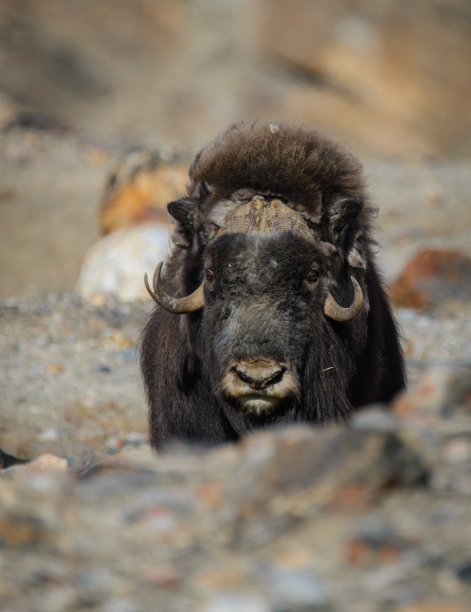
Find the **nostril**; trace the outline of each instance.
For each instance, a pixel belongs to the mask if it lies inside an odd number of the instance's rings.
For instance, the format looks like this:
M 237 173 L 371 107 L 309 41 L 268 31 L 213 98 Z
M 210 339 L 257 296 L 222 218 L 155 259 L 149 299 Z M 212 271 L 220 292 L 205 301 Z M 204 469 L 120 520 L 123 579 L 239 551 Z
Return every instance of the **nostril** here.
M 281 368 L 274 370 L 268 374 L 263 376 L 253 376 L 246 371 L 234 367 L 233 370 L 242 381 L 250 385 L 251 389 L 266 389 L 270 385 L 276 384 L 278 382 L 282 379 L 285 369 Z

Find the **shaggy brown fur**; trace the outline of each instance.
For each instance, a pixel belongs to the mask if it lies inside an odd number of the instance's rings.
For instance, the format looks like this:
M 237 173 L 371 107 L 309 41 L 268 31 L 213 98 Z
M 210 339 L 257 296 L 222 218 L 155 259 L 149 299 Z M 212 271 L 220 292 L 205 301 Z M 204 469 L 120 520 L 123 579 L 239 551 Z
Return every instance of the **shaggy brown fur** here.
M 209 186 L 210 196 L 206 206 L 213 206 L 217 201 L 227 199 L 243 187 L 262 195 L 272 195 L 286 199 L 296 205 L 309 206 L 312 213 L 320 213 L 320 207 L 332 193 L 339 193 L 368 204 L 361 164 L 358 159 L 345 149 L 319 132 L 284 123 L 274 124 L 258 122 L 248 125 L 241 123 L 234 124 L 198 153 L 190 167 L 189 174 L 191 182 L 187 190 L 190 196 L 199 195 L 202 186 Z M 367 213 L 372 211 L 365 205 L 363 210 Z

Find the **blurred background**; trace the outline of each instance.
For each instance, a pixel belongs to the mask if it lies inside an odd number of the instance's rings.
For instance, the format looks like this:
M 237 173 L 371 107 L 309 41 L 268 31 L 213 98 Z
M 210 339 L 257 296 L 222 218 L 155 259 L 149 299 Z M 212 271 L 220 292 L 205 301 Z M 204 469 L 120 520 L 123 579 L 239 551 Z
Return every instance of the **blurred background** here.
M 452 219 L 462 230 L 464 219 L 458 219 L 455 202 L 461 202 L 469 186 L 462 178 L 471 153 L 471 82 L 469 71 L 471 52 L 471 3 L 467 0 L 334 0 L 99 0 L 0 0 L 0 197 L 1 207 L 0 274 L 2 295 L 32 295 L 49 290 L 70 290 L 76 286 L 85 254 L 102 234 L 150 219 L 165 224 L 165 204 L 184 190 L 187 164 L 196 151 L 234 120 L 289 119 L 326 132 L 356 153 L 365 163 L 372 190 L 387 223 L 399 223 L 417 236 L 433 227 L 445 237 Z M 404 262 L 385 258 L 387 279 L 392 278 Z M 129 159 L 128 151 L 151 149 L 147 162 Z M 399 245 L 392 241 L 395 252 L 410 255 L 418 245 Z M 395 212 L 398 187 L 401 195 L 402 217 Z
M 266 117 L 288 117 L 329 131 L 334 137 L 346 141 L 360 154 L 407 157 L 460 156 L 470 155 L 471 85 L 469 66 L 471 54 L 471 5 L 468 0 L 413 0 L 406 3 L 388 0 L 161 0 L 2 0 L 0 7 L 0 113 L 3 122 L 19 109 L 35 109 L 95 141 L 115 144 L 158 143 L 194 150 L 233 120 Z

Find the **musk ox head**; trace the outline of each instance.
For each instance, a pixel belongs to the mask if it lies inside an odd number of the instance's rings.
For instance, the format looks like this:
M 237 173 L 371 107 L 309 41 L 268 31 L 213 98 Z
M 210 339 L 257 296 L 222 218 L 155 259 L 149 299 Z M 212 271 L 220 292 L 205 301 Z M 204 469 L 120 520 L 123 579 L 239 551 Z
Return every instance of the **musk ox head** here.
M 372 267 L 370 228 L 371 211 L 364 188 L 361 167 L 357 159 L 318 133 L 296 127 L 258 123 L 253 125 L 236 124 L 198 154 L 190 169 L 189 196 L 168 204 L 168 209 L 176 224 L 173 240 L 175 246 L 166 264 L 157 266 L 151 287 L 146 276 L 145 283 L 152 298 L 173 317 L 182 316 L 177 330 L 191 346 L 191 352 L 211 392 L 236 430 L 246 430 L 263 423 L 284 420 L 304 420 L 321 421 L 346 415 L 352 407 L 352 390 L 359 363 L 368 344 L 367 323 L 370 303 L 367 276 Z
M 257 197 L 226 214 L 224 222 L 206 248 L 204 258 L 204 280 L 191 295 L 180 298 L 169 296 L 160 286 L 160 265 L 155 272 L 152 292 L 146 279 L 146 285 L 153 299 L 166 310 L 178 314 L 200 311 L 203 357 L 214 392 L 237 413 L 249 419 L 281 417 L 288 411 L 294 414 L 297 406 L 303 405 L 312 382 L 312 376 L 305 382 L 306 357 L 312 352 L 318 379 L 336 380 L 330 371 L 338 369 L 338 355 L 329 342 L 329 327 L 333 322 L 345 323 L 360 315 L 364 306 L 362 288 L 353 275 L 347 275 L 333 246 L 318 239 L 300 215 L 279 200 L 266 201 Z M 342 359 L 342 372 L 346 369 L 346 354 Z M 318 401 L 313 401 L 313 410 L 319 410 Z M 330 285 L 335 286 L 337 298 L 333 294 Z

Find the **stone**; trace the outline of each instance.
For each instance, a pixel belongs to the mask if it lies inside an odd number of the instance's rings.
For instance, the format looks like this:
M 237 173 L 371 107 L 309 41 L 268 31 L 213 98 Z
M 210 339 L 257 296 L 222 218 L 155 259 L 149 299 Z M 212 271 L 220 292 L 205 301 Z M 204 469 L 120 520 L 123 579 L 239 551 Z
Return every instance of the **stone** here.
M 390 524 L 374 515 L 370 515 L 365 517 L 351 540 L 348 541 L 345 551 L 345 556 L 348 562 L 353 565 L 364 565 L 367 563 L 388 563 L 396 561 L 399 556 L 408 548 L 409 544 Z
M 239 612 L 243 610 L 245 612 L 272 612 L 272 609 L 266 599 L 259 595 L 247 593 L 225 593 L 210 597 L 206 603 L 201 607 L 200 612 Z
M 350 421 L 352 427 L 357 430 L 362 431 L 374 431 L 391 432 L 396 430 L 398 425 L 397 416 L 388 410 L 386 406 L 370 406 L 367 408 L 363 409 L 358 412 L 353 414 Z
M 426 370 L 420 377 L 416 383 L 402 393 L 393 401 L 392 408 L 394 414 L 401 418 L 412 418 L 422 420 L 435 420 L 457 408 L 468 405 L 471 391 L 471 369 L 467 367 L 435 366 Z
M 143 277 L 146 272 L 151 282 L 155 266 L 166 257 L 168 246 L 168 232 L 166 227 L 158 224 L 149 223 L 138 226 L 120 229 L 104 237 L 89 249 L 83 262 L 76 289 L 77 293 L 83 298 L 100 306 L 105 295 L 112 295 L 124 302 L 131 302 L 137 300 L 150 299 L 144 285 Z
M 433 308 L 449 301 L 460 302 L 471 302 L 471 258 L 465 253 L 459 251 L 428 248 L 419 252 L 407 263 L 398 279 L 392 285 L 390 291 L 391 298 L 396 305 L 404 307 L 423 308 Z
M 0 597 L 6 609 L 58 610 L 85 606 L 98 610 L 196 610 L 200 612 L 246 610 L 257 612 L 355 610 L 379 610 L 387 600 L 396 609 L 427 594 L 427 601 L 437 602 L 437 607 L 415 604 L 420 612 L 461 612 L 470 594 L 467 542 L 461 534 L 469 520 L 469 498 L 454 491 L 438 496 L 403 476 L 416 459 L 405 443 L 392 443 L 393 431 L 358 431 L 339 426 L 320 429 L 302 425 L 254 433 L 241 443 L 214 449 L 169 446 L 164 453 L 154 454 L 149 447 L 125 450 L 99 460 L 85 470 L 58 472 L 6 469 L 0 477 Z M 435 577 L 445 571 L 454 581 L 456 607 L 439 607 L 442 585 Z M 356 489 L 364 504 L 346 503 L 346 490 Z M 442 551 L 439 567 L 427 561 L 435 551 Z M 426 436 L 421 441 L 433 452 L 435 439 Z M 38 463 L 47 466 L 58 458 L 40 458 Z M 465 466 L 457 463 L 453 469 L 466 475 Z
M 269 567 L 266 572 L 265 579 L 274 605 L 282 609 L 294 610 L 293 612 L 308 610 L 313 612 L 319 610 L 326 610 L 330 602 L 330 598 L 328 590 L 325 584 L 313 570 L 308 568 L 302 568 L 290 569 L 279 567 Z
M 444 463 L 452 466 L 455 465 L 460 465 L 468 463 L 471 463 L 471 439 L 459 435 L 452 438 L 444 444 L 441 450 L 441 457 Z
M 120 228 L 145 222 L 159 223 L 164 225 L 168 223 L 167 203 L 185 194 L 185 187 L 187 180 L 187 169 L 185 165 L 162 162 L 160 152 L 153 150 L 137 149 L 131 151 L 118 160 L 110 172 L 107 178 L 100 206 L 99 221 L 101 232 L 107 234 Z

